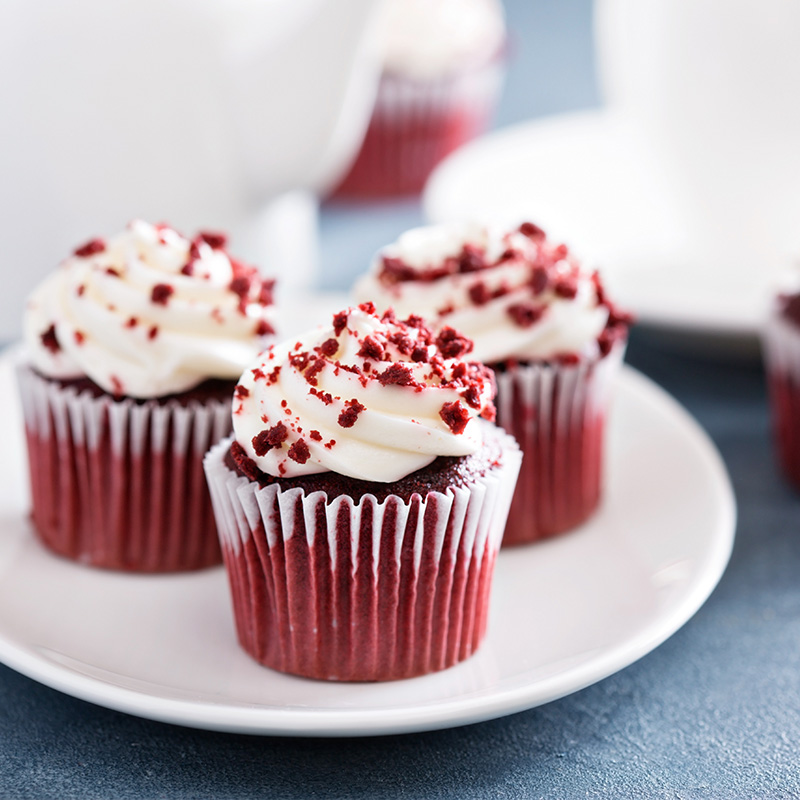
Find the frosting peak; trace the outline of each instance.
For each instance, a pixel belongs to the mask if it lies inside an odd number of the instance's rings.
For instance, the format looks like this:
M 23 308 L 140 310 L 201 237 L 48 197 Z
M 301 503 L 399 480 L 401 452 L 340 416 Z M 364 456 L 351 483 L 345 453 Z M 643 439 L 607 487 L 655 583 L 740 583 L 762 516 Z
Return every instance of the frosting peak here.
M 243 374 L 235 392 L 233 422 L 239 460 L 253 462 L 260 471 L 278 477 L 333 471 L 356 479 L 391 482 L 420 469 L 441 455 L 465 455 L 477 451 L 482 444 L 478 415 L 494 418 L 492 373 L 481 364 L 463 359 L 472 350 L 472 343 L 450 327 L 433 334 L 417 316 L 400 322 L 391 311 L 378 317 L 370 303 L 335 314 L 330 327 L 321 327 L 294 340 L 270 346 Z
M 156 397 L 185 391 L 210 378 L 237 379 L 246 363 L 256 355 L 273 331 L 271 321 L 273 281 L 262 279 L 255 268 L 236 261 L 225 252 L 226 237 L 221 233 L 201 232 L 191 241 L 166 225 L 152 225 L 136 219 L 124 232 L 109 240 L 93 239 L 75 250 L 59 269 L 35 289 L 27 304 L 23 333 L 34 368 L 50 378 L 88 377 L 109 393 L 140 398 Z
M 434 327 L 449 325 L 462 331 L 475 342 L 473 357 L 488 364 L 514 359 L 525 360 L 572 359 L 604 352 L 611 329 L 630 319 L 616 311 L 606 297 L 598 273 L 584 270 L 565 245 L 550 242 L 542 229 L 528 221 L 510 231 L 474 224 L 431 226 L 410 230 L 379 252 L 369 272 L 354 287 L 358 300 L 372 300 L 380 307 L 393 307 L 398 314 L 419 313 Z

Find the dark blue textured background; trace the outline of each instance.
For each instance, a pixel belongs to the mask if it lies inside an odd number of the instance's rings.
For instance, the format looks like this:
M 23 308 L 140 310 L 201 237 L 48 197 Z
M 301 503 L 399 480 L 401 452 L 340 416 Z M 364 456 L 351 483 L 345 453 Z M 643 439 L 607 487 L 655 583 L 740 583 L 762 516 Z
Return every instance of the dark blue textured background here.
M 672 351 L 645 330 L 633 334 L 628 361 L 658 381 L 693 413 L 719 446 L 732 477 L 739 506 L 739 526 L 731 563 L 717 590 L 694 618 L 656 651 L 611 678 L 560 701 L 498 720 L 440 732 L 382 738 L 338 740 L 261 738 L 198 731 L 143 720 L 74 700 L 0 666 L 0 798 L 476 798 L 654 797 L 659 798 L 800 798 L 800 531 L 800 498 L 782 483 L 773 464 L 763 377 L 758 364 L 730 361 L 718 363 Z M 506 0 L 510 25 L 515 34 L 514 57 L 499 123 L 599 103 L 592 70 L 590 3 L 586 0 Z M 421 218 L 416 203 L 400 203 L 371 208 L 337 207 L 323 212 L 324 285 L 343 289 L 375 248 Z

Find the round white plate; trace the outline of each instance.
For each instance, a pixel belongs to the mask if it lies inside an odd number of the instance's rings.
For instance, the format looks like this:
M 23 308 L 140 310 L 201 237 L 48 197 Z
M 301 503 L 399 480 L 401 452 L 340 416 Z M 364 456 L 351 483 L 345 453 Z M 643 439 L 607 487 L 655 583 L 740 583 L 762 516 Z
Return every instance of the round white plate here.
M 556 699 L 602 679 L 651 651 L 695 613 L 720 579 L 731 550 L 735 520 L 733 492 L 719 456 L 703 432 L 671 398 L 645 378 L 626 367 L 620 379 L 610 429 L 607 495 L 598 514 L 579 530 L 551 542 L 502 552 L 497 565 L 489 633 L 478 654 L 463 664 L 431 676 L 382 684 L 336 684 L 289 677 L 259 666 L 238 648 L 233 629 L 226 579 L 223 568 L 179 576 L 139 576 L 92 570 L 52 556 L 38 545 L 28 523 L 21 426 L 9 356 L 0 357 L 0 420 L 5 456 L 0 465 L 0 661 L 42 683 L 85 700 L 147 718 L 201 728 L 274 735 L 345 736 L 398 733 L 450 727 L 501 716 Z
M 716 261 L 703 256 L 693 234 L 679 187 L 634 122 L 607 110 L 571 114 L 515 125 L 483 137 L 455 152 L 438 167 L 427 183 L 423 199 L 425 215 L 432 223 L 463 219 L 515 220 L 532 219 L 554 236 L 570 244 L 576 253 L 601 268 L 615 300 L 634 311 L 642 322 L 693 333 L 751 337 L 758 333 L 780 270 L 767 269 L 763 258 L 736 269 L 729 258 Z

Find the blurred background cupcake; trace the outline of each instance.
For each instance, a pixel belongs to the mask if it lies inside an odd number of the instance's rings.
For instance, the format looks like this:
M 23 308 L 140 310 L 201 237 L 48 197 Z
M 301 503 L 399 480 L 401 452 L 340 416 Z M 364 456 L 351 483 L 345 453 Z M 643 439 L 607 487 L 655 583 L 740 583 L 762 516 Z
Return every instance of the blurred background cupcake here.
M 32 294 L 25 309 L 25 356 L 18 369 L 27 440 L 34 526 L 42 542 L 59 555 L 97 567 L 152 572 L 192 570 L 220 562 L 221 558 L 201 462 L 206 450 L 230 430 L 230 408 L 235 382 L 246 364 L 272 337 L 272 280 L 262 279 L 256 269 L 227 256 L 224 234 L 201 232 L 191 241 L 167 226 L 136 221 L 108 242 L 96 237 L 75 250 Z
M 774 441 L 780 465 L 784 475 L 796 488 L 800 489 L 800 291 L 796 286 L 775 296 L 771 311 L 762 331 L 762 350 L 769 393 Z
M 383 69 L 372 117 L 359 153 L 334 194 L 339 197 L 388 196 L 419 193 L 435 165 L 451 152 L 483 131 L 488 125 L 501 89 L 506 42 L 503 10 L 499 0 L 386 0 L 383 31 L 384 40 Z
M 205 462 L 231 588 L 234 614 L 240 644 L 256 661 L 280 671 L 326 680 L 388 680 L 421 675 L 449 667 L 471 655 L 484 639 L 495 562 L 519 467 L 520 455 L 515 441 L 479 416 L 492 417 L 494 388 L 490 370 L 469 360 L 470 341 L 458 335 L 434 335 L 417 316 L 403 323 L 391 315 L 377 316 L 371 303 L 334 314 L 333 322 L 265 350 L 245 371 L 237 387 L 233 415 L 234 436 L 212 449 Z
M 564 245 L 551 242 L 540 227 L 528 222 L 509 230 L 468 223 L 425 227 L 409 231 L 380 251 L 370 270 L 355 286 L 357 298 L 373 300 L 381 309 L 392 307 L 400 314 L 420 313 L 438 330 L 457 328 L 475 342 L 470 356 L 491 366 L 497 380 L 497 422 L 516 438 L 525 454 L 503 544 L 528 543 L 572 529 L 595 511 L 601 498 L 604 429 L 613 378 L 622 362 L 630 318 L 616 309 L 607 296 L 598 273 L 582 267 Z

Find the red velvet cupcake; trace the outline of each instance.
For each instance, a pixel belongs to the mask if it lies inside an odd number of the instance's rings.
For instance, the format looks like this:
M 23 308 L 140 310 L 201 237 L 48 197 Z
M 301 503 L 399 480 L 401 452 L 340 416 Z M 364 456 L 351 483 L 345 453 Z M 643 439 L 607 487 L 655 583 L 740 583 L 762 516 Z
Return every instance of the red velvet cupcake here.
M 550 243 L 541 229 L 529 222 L 507 232 L 476 225 L 436 226 L 411 230 L 379 254 L 370 273 L 356 285 L 358 299 L 371 299 L 381 308 L 393 307 L 400 314 L 419 313 L 435 327 L 452 326 L 464 331 L 476 343 L 472 356 L 493 368 L 497 383 L 497 423 L 516 438 L 525 455 L 504 538 L 504 545 L 529 543 L 570 530 L 589 517 L 597 508 L 602 494 L 603 441 L 607 406 L 614 375 L 622 361 L 630 318 L 616 309 L 607 297 L 598 273 L 583 270 L 563 245 Z
M 443 158 L 487 128 L 501 89 L 505 34 L 502 7 L 496 0 L 388 0 L 384 21 L 384 65 L 373 112 L 366 135 L 356 159 L 334 194 L 341 197 L 374 197 L 419 193 L 433 169 Z
M 777 297 L 770 317 L 763 330 L 762 345 L 771 405 L 773 434 L 779 462 L 785 476 L 796 488 L 800 489 L 800 293 L 783 293 Z
M 263 281 L 254 270 L 229 258 L 222 234 L 201 233 L 191 242 L 169 228 L 136 221 L 122 234 L 106 242 L 96 238 L 74 252 L 31 296 L 25 314 L 26 357 L 18 369 L 29 456 L 33 524 L 41 541 L 56 554 L 97 567 L 152 572 L 193 570 L 221 562 L 221 554 L 201 462 L 207 449 L 230 431 L 230 407 L 236 380 L 244 366 L 266 343 L 271 330 L 271 281 Z
M 401 323 L 391 315 L 377 316 L 369 304 L 334 315 L 333 324 L 269 349 L 244 372 L 236 391 L 233 437 L 209 451 L 205 464 L 230 582 L 237 633 L 242 647 L 260 663 L 283 672 L 326 680 L 379 681 L 416 676 L 449 667 L 471 655 L 484 637 L 492 575 L 520 461 L 519 450 L 509 436 L 477 416 L 493 413 L 491 372 L 465 358 L 471 343 L 450 329 L 434 337 L 417 317 Z

